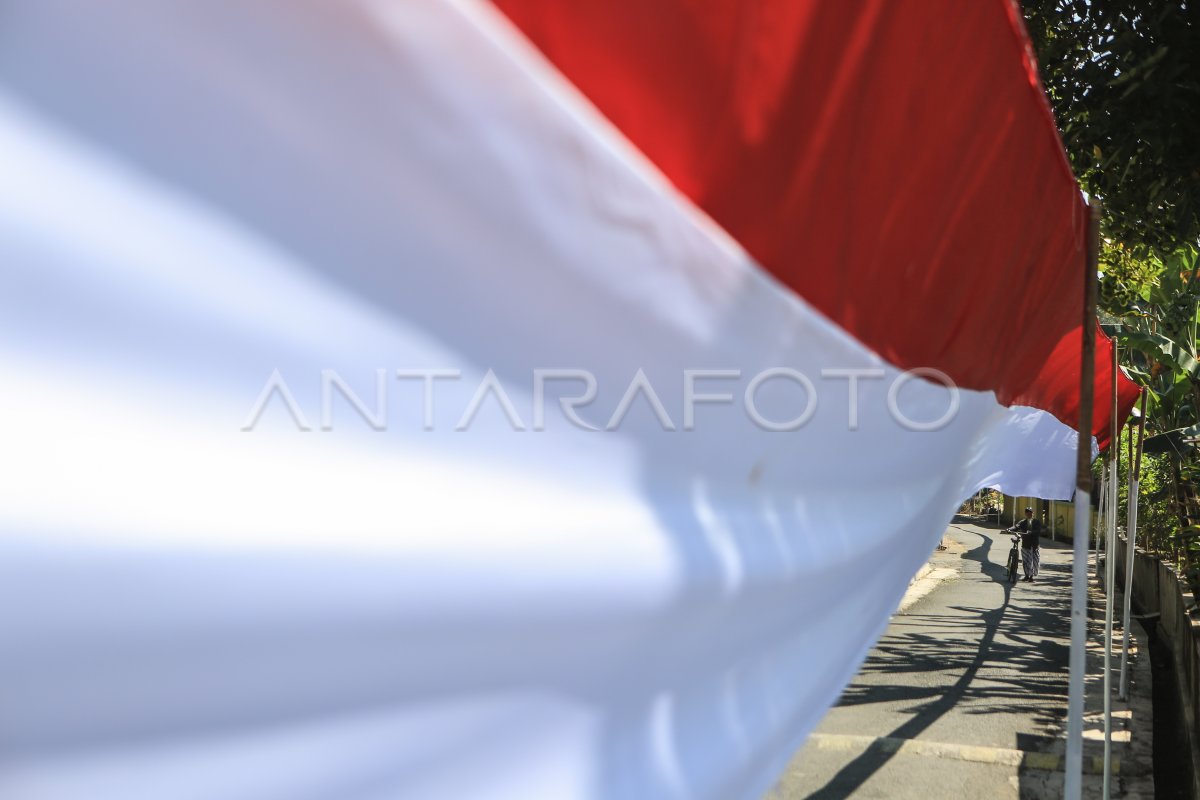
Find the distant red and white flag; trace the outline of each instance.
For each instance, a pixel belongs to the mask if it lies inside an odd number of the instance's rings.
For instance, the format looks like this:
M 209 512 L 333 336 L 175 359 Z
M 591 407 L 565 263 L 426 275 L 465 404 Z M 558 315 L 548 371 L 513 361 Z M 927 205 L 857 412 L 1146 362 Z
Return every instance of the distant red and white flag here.
M 49 798 L 760 797 L 854 672 L 962 499 L 989 485 L 1016 495 L 1069 499 L 1074 476 L 1086 212 L 1043 99 L 1016 6 L 1007 0 L 886 3 L 497 0 L 179 2 L 10 2 L 0 32 L 0 392 L 0 796 Z M 1097 397 L 1108 394 L 1111 345 L 1101 337 L 1096 356 Z M 1098 401 L 1092 432 L 1104 447 L 1112 410 Z M 1122 416 L 1137 390 L 1120 375 Z

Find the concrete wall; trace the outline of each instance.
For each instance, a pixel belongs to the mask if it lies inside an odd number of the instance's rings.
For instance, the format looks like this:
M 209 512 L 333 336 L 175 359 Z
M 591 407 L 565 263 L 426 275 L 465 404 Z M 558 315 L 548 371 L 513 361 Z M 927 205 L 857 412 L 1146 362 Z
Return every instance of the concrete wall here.
M 1186 610 L 1193 597 L 1185 582 L 1181 580 L 1174 567 L 1142 553 L 1135 556 L 1132 594 L 1134 608 L 1141 614 L 1159 614 L 1156 634 L 1166 641 L 1174 656 L 1176 675 L 1181 696 L 1179 700 L 1183 708 L 1188 749 L 1192 755 L 1192 798 L 1200 798 L 1200 730 L 1196 727 L 1200 718 L 1200 620 L 1193 619 Z M 1117 556 L 1117 582 L 1123 589 L 1126 567 L 1126 543 L 1122 539 Z

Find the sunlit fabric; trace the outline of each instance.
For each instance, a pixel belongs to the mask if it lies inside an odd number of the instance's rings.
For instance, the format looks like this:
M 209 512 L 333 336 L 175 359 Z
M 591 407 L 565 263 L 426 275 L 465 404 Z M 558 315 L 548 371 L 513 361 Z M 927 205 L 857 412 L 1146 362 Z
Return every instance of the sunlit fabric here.
M 1064 500 L 1071 494 L 1076 434 L 1042 407 L 1000 404 L 993 391 L 904 378 L 899 368 L 773 277 L 720 221 L 706 214 L 493 6 L 470 2 L 36 2 L 9 3 L 0 35 L 0 420 L 0 797 L 79 800 L 146 798 L 758 798 L 851 676 L 961 500 L 982 486 Z M 750 415 L 744 393 L 754 377 L 785 368 L 809 377 L 816 405 L 798 430 L 771 430 L 807 407 L 807 391 L 783 377 L 763 382 Z M 539 425 L 537 370 L 587 372 L 597 389 L 573 423 L 559 402 L 581 394 L 577 379 L 546 383 Z M 732 397 L 686 405 L 684 371 L 726 372 L 697 379 L 697 393 Z M 638 379 L 656 392 L 635 394 L 618 424 L 611 424 Z M 427 406 L 418 373 L 440 371 Z M 846 372 L 863 373 L 852 404 Z
M 1070 427 L 1077 427 L 1087 210 L 1060 143 L 1015 1 L 930 0 L 911 6 L 882 0 L 828 3 L 725 0 L 697 3 L 686 0 L 495 0 L 556 66 L 691 199 L 735 237 L 763 267 L 820 311 L 898 367 L 939 367 L 961 386 L 993 391 L 1003 403 L 1047 409 Z M 1111 346 L 1100 333 L 1095 354 L 1096 396 L 1111 396 Z M 1104 447 L 1111 432 L 1112 403 L 1095 403 L 1093 433 Z M 1139 389 L 1120 373 L 1119 418 L 1127 418 Z

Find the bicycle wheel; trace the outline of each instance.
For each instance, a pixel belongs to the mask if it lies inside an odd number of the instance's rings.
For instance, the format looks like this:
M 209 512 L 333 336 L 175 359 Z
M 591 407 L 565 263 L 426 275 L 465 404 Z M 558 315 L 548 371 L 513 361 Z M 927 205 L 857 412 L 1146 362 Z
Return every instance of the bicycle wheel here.
M 1017 579 L 1018 564 L 1019 558 L 1015 552 L 1010 552 L 1008 563 L 1007 577 L 1010 583 L 1015 583 Z

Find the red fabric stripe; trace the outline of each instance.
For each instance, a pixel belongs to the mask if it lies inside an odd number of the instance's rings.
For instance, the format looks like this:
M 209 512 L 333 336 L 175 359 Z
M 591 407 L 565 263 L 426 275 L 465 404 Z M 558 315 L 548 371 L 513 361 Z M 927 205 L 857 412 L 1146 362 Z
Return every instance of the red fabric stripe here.
M 771 274 L 899 368 L 937 367 L 966 388 L 994 390 L 1001 402 L 1045 408 L 1073 427 L 1078 419 L 1079 349 L 1086 211 L 1040 90 L 1021 23 L 1010 0 L 957 0 L 833 2 L 812 0 L 494 0 L 568 78 L 688 196 L 736 238 Z M 1099 336 L 1096 368 L 1098 392 L 1093 430 L 1104 447 L 1110 425 L 1111 343 Z M 1121 419 L 1136 399 L 1137 387 L 1121 375 Z

